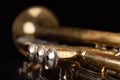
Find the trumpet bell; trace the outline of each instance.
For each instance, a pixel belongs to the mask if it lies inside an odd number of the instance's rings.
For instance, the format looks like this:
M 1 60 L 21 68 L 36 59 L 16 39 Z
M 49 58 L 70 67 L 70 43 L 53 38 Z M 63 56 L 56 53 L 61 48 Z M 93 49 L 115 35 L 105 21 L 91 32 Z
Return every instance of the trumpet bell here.
M 59 25 L 59 21 L 53 12 L 47 8 L 40 6 L 34 6 L 27 8 L 22 12 L 18 15 L 14 21 L 12 29 L 13 40 L 18 48 L 18 50 L 22 53 L 24 53 L 24 50 L 17 45 L 16 40 L 18 38 L 22 36 L 25 36 L 35 38 L 36 31 L 41 27 L 58 27 Z

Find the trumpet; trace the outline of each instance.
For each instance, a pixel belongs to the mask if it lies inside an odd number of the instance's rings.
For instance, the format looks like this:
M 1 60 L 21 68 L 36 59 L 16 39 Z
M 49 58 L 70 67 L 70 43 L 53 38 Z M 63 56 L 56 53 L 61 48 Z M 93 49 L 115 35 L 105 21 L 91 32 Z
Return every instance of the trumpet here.
M 29 80 L 51 80 L 51 78 L 49 78 L 50 71 L 57 72 L 58 70 L 58 75 L 57 79 L 60 80 L 119 80 L 120 78 L 120 49 L 119 50 L 120 44 L 120 33 L 116 33 L 105 31 L 101 31 L 89 29 L 81 28 L 69 27 L 61 26 L 58 19 L 52 11 L 42 6 L 34 6 L 24 10 L 21 14 L 17 16 L 13 24 L 12 32 L 13 36 L 13 40 L 17 48 L 20 52 L 22 54 L 28 58 L 29 62 L 24 62 L 23 67 L 19 69 L 19 73 Z M 54 75 L 52 80 L 55 79 Z

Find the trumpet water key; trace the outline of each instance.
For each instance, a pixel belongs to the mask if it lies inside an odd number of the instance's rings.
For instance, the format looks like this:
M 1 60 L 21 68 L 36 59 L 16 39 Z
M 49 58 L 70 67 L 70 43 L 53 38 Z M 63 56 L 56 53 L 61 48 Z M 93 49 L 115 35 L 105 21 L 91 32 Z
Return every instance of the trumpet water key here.
M 86 29 L 71 27 L 63 27 L 65 26 L 60 27 L 59 22 L 57 18 L 53 12 L 48 9 L 44 7 L 39 6 L 35 6 L 29 8 L 25 10 L 19 15 L 18 15 L 13 24 L 12 32 L 14 41 L 16 46 L 20 52 L 22 54 L 27 57 L 31 61 L 27 64 L 31 66 L 25 66 L 22 68 L 20 68 L 20 74 L 23 74 L 22 73 L 27 76 L 27 79 L 36 80 L 36 79 L 45 80 L 49 80 L 49 78 L 45 76 L 48 71 L 49 73 L 49 70 L 54 71 L 57 69 L 59 70 L 58 72 L 59 74 L 58 79 L 61 80 L 119 80 L 120 78 L 120 59 L 119 55 L 120 55 L 119 49 L 120 45 L 120 33 L 115 33 L 111 32 L 94 30 Z M 32 74 L 35 73 L 34 75 Z

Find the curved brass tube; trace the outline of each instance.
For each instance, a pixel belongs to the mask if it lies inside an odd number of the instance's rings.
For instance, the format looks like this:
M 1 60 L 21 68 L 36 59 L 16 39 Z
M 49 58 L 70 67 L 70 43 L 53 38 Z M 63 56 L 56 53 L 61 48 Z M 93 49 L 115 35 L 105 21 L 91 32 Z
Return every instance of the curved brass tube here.
M 112 51 L 104 51 L 97 49 L 96 49 L 89 47 L 84 47 L 80 46 L 76 47 L 64 45 L 59 45 L 54 43 L 52 44 L 48 42 L 42 41 L 44 40 L 29 38 L 26 37 L 22 37 L 19 39 L 18 40 L 19 47 L 20 46 L 26 51 L 24 52 L 27 53 L 27 47 L 32 44 L 43 45 L 44 45 L 47 50 L 51 48 L 53 48 L 57 51 L 57 55 L 59 59 L 60 63 L 62 60 L 62 62 L 66 61 L 64 62 L 71 62 L 80 64 L 81 66 L 87 68 L 91 70 L 95 70 L 100 71 L 104 65 L 107 69 L 109 69 L 117 71 L 115 72 L 120 72 L 120 58 L 115 56 L 112 56 L 116 53 Z M 113 74 L 108 70 L 108 73 L 106 74 Z M 61 66 L 61 64 L 58 64 L 58 66 Z M 28 54 L 25 54 L 26 55 Z
M 96 74 L 101 74 L 100 78 L 104 78 L 107 76 L 113 76 L 119 79 L 120 77 L 118 77 L 120 72 L 120 58 L 118 52 L 119 54 L 120 40 L 120 33 L 116 33 L 104 31 L 101 31 L 86 29 L 71 27 L 63 27 L 65 26 L 59 27 L 59 22 L 57 18 L 53 12 L 48 9 L 41 6 L 35 6 L 25 10 L 19 15 L 17 17 L 14 22 L 12 30 L 13 38 L 14 42 L 21 54 L 22 54 L 29 58 L 32 57 L 31 61 L 36 64 L 36 63 L 43 67 L 41 67 L 41 70 L 47 69 L 45 70 L 52 69 L 53 69 L 57 67 L 62 67 L 64 70 L 71 67 L 64 68 L 66 66 L 62 64 L 72 64 L 76 63 L 80 65 L 79 68 L 81 69 L 79 69 L 82 73 L 74 76 L 79 78 L 85 76 L 87 76 L 83 78 L 85 79 L 89 76 L 93 75 L 92 80 L 95 79 Z M 100 50 L 104 47 L 111 47 L 111 49 Z M 117 47 L 117 51 L 113 51 L 111 50 Z M 94 47 L 89 46 L 94 44 Z M 91 72 L 92 71 L 96 72 L 95 73 L 95 74 Z M 112 80 L 112 78 L 110 77 L 108 79 Z M 96 79 L 100 76 L 98 75 L 96 76 L 97 78 Z M 84 66 L 85 70 L 82 70 Z M 91 70 L 90 72 L 89 73 L 88 69 Z M 91 80 L 90 77 L 87 79 Z M 77 73 L 77 71 L 75 72 L 72 73 Z

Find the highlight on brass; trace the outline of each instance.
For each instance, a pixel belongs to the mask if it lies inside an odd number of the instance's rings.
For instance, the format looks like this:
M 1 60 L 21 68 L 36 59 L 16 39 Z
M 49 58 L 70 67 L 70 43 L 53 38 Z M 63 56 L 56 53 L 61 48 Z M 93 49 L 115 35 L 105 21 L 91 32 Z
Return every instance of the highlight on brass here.
M 19 72 L 19 73 L 24 79 L 31 80 L 120 80 L 120 49 L 119 51 L 120 43 L 120 33 L 115 33 L 111 32 L 94 30 L 82 28 L 68 27 L 63 26 L 59 25 L 59 21 L 53 12 L 47 8 L 46 8 L 42 6 L 34 6 L 26 9 L 17 16 L 13 24 L 12 32 L 13 36 L 13 40 L 20 53 L 27 57 L 29 61 L 30 62 L 25 62 L 23 63 L 23 67 L 20 67 Z M 57 78 L 54 76 L 50 77 L 47 75 L 52 74 L 58 76 Z M 50 72 L 54 72 L 57 71 L 56 73 L 52 73 Z

